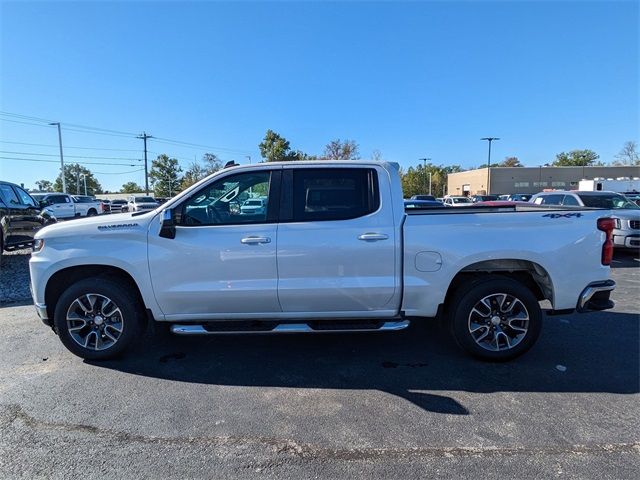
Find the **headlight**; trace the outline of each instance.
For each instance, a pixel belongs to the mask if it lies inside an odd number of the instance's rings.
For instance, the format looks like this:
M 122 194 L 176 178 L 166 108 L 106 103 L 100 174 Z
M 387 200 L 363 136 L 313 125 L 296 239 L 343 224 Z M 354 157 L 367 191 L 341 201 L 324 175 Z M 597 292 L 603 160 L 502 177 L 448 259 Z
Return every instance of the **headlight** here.
M 40 238 L 35 240 L 33 248 L 33 252 L 37 252 L 41 251 L 45 244 L 45 240 Z

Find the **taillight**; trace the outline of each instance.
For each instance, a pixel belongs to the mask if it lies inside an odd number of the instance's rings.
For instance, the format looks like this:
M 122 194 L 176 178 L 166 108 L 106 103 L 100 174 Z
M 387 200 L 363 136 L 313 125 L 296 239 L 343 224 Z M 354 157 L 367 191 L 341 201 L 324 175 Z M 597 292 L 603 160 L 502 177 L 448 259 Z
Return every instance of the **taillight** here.
M 611 218 L 601 218 L 597 220 L 597 226 L 598 230 L 604 231 L 606 235 L 605 241 L 602 247 L 601 261 L 602 265 L 610 265 L 613 255 L 613 243 L 612 232 L 615 227 L 615 219 Z
M 105 212 L 106 211 L 106 207 L 104 203 L 101 202 L 101 208 L 102 212 Z

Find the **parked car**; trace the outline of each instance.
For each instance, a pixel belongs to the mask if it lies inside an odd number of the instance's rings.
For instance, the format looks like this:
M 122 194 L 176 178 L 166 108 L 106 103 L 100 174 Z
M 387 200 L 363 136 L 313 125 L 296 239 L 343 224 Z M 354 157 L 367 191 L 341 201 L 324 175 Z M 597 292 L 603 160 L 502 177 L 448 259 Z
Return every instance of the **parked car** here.
M 630 248 L 637 249 L 640 245 L 640 207 L 621 194 L 615 192 L 595 191 L 554 191 L 552 192 L 541 192 L 532 197 L 531 202 L 540 205 L 554 205 L 575 206 L 611 209 L 615 220 L 615 227 L 613 231 L 613 243 L 616 248 Z
M 425 195 L 419 194 L 421 195 L 415 195 L 411 196 L 410 200 L 419 200 L 434 201 L 436 200 L 435 196 L 431 195 Z
M 72 195 L 72 198 L 76 204 L 90 204 L 94 206 L 99 206 L 99 213 L 108 213 L 109 209 L 106 205 L 104 200 L 99 200 L 95 198 L 97 197 L 78 195 Z M 88 216 L 92 216 L 94 212 L 88 212 Z M 87 207 L 89 210 L 93 207 L 89 206 Z
M 127 204 L 127 200 L 123 199 L 116 199 L 111 201 L 111 212 L 114 213 L 120 213 L 124 210 L 123 209 Z
M 33 246 L 34 236 L 39 229 L 48 224 L 55 223 L 55 219 L 47 215 L 41 215 L 41 209 L 37 201 L 20 186 L 4 181 L 0 181 L 0 252 Z
M 145 321 L 162 322 L 176 335 L 203 335 L 221 333 L 341 332 L 398 330 L 439 315 L 449 324 L 456 342 L 472 355 L 491 360 L 513 359 L 533 346 L 542 328 L 541 300 L 549 300 L 552 314 L 604 310 L 614 306 L 609 297 L 616 284 L 609 278 L 612 252 L 610 210 L 527 207 L 526 211 L 474 207 L 424 210 L 403 208 L 402 189 L 397 163 L 328 161 L 324 162 L 273 162 L 225 168 L 170 200 L 163 208 L 133 216 L 96 218 L 65 225 L 52 225 L 38 232 L 30 262 L 31 284 L 36 310 L 46 324 L 53 325 L 63 344 L 74 354 L 97 361 L 115 356 L 141 337 Z M 265 213 L 250 216 L 232 212 L 228 204 L 258 190 L 268 192 Z M 564 342 L 572 341 L 568 331 Z
M 467 197 L 463 196 L 444 196 L 443 202 L 445 206 L 454 207 L 464 207 L 471 206 L 473 203 L 471 199 Z
M 501 201 L 508 201 L 509 199 L 509 195 L 507 194 L 503 195 L 498 195 L 498 200 Z
M 266 210 L 267 200 L 263 198 L 250 198 L 245 201 L 240 207 L 240 213 L 246 215 L 263 215 Z
M 32 196 L 39 201 L 41 207 L 47 214 L 54 217 L 59 220 L 62 219 L 68 219 L 78 217 L 94 216 L 103 213 L 102 202 L 91 199 L 91 197 L 77 196 L 73 196 L 62 193 L 39 193 Z
M 531 194 L 522 194 L 518 193 L 516 194 L 512 194 L 508 195 L 507 200 L 512 201 L 519 201 L 526 202 L 530 201 L 530 200 L 533 195 Z
M 428 200 L 416 200 L 410 199 L 408 200 L 404 200 L 404 205 L 405 209 L 419 209 L 440 208 L 444 208 L 445 206 L 443 203 L 435 200 L 432 201 Z
M 494 201 L 498 200 L 498 196 L 496 195 L 472 195 L 470 198 L 473 203 L 481 202 Z
M 100 202 L 102 203 L 103 207 L 103 213 L 111 213 L 111 201 L 108 199 L 101 199 Z
M 136 212 L 145 211 L 156 209 L 159 205 L 153 197 L 147 196 L 130 196 L 127 201 L 126 207 L 122 206 L 122 211 L 132 212 Z

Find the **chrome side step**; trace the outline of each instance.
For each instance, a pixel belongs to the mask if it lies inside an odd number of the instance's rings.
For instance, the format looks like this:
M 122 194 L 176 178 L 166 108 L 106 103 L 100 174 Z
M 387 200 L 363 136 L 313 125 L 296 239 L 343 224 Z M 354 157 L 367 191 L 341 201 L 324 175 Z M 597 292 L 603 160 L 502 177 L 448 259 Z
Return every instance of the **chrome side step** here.
M 360 332 L 393 331 L 401 330 L 407 328 L 410 324 L 409 320 L 392 321 L 378 322 L 378 325 L 363 324 L 362 327 L 351 323 L 342 326 L 339 322 L 323 322 L 320 326 L 317 322 L 301 323 L 282 323 L 272 324 L 265 328 L 261 328 L 256 325 L 257 328 L 233 328 L 233 322 L 225 322 L 225 328 L 212 328 L 207 325 L 184 325 L 176 324 L 171 326 L 171 332 L 178 335 L 209 335 L 232 334 L 259 334 L 292 333 L 345 333 Z

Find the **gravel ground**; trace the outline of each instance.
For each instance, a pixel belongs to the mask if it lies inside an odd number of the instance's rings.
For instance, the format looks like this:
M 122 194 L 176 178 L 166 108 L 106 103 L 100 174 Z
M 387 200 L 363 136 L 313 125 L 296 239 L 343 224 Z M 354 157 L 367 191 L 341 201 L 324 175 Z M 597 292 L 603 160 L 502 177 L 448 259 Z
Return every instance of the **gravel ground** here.
M 29 287 L 29 273 L 28 264 L 31 252 L 31 248 L 7 252 L 3 252 L 0 267 L 0 306 L 5 306 L 13 304 L 18 304 L 31 301 L 31 297 Z

